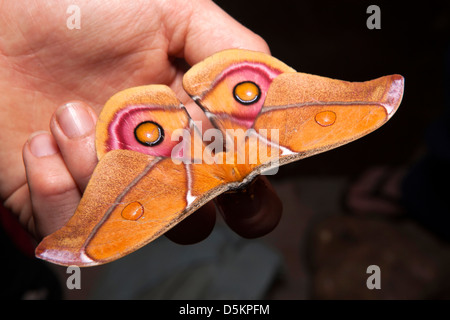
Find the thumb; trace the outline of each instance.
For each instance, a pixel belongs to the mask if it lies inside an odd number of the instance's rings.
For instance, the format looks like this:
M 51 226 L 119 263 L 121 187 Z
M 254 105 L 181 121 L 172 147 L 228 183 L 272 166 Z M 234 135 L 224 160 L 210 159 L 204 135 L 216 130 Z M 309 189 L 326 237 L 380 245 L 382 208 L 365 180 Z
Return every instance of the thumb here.
M 225 49 L 236 48 L 252 50 L 266 53 L 270 53 L 267 43 L 259 36 L 245 27 L 230 16 L 212 1 L 206 0 L 202 0 L 193 2 L 192 13 L 190 17 L 190 21 L 187 27 L 184 48 L 184 59 L 191 65 L 198 63 L 214 53 Z

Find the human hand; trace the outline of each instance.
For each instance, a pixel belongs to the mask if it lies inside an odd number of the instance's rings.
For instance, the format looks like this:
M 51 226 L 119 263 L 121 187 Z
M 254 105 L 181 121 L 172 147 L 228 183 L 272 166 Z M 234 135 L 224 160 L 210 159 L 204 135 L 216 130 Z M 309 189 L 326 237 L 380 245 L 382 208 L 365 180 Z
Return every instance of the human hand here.
M 0 123 L 3 130 L 0 140 L 0 195 L 9 209 L 17 215 L 22 225 L 39 239 L 59 229 L 75 211 L 91 174 L 97 162 L 94 145 L 94 126 L 96 117 L 105 101 L 115 93 L 125 88 L 153 83 L 165 84 L 171 87 L 195 119 L 201 118 L 201 114 L 182 88 L 181 82 L 186 64 L 193 65 L 217 51 L 229 48 L 244 48 L 268 53 L 269 49 L 262 39 L 235 21 L 209 0 L 186 1 L 180 0 L 130 1 L 113 2 L 87 1 L 77 3 L 81 11 L 81 29 L 69 30 L 66 25 L 68 1 L 56 1 L 51 4 L 35 2 L 4 2 L 0 14 L 0 92 L 3 98 L 0 114 Z M 233 230 L 245 237 L 257 237 L 271 231 L 280 220 L 281 204 L 265 178 L 261 178 L 254 185 L 257 202 L 252 200 L 249 194 L 223 195 L 218 203 L 225 220 Z M 215 222 L 215 207 L 208 204 L 166 234 L 175 242 L 188 243 L 201 240 L 209 234 Z M 50 119 L 50 132 L 31 133 L 47 129 Z M 24 167 L 22 160 L 22 145 L 30 138 L 23 148 Z M 65 105 L 68 99 L 78 100 Z

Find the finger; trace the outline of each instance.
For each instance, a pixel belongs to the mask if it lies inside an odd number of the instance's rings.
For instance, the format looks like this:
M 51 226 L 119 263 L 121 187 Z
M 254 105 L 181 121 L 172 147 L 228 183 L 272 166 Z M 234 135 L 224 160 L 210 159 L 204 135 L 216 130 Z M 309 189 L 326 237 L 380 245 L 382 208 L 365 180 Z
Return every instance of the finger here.
M 59 147 L 62 156 L 68 169 L 81 191 L 83 192 L 97 163 L 97 158 L 95 148 L 95 131 L 96 115 L 89 106 L 82 102 L 73 101 L 59 107 L 52 118 L 50 126 L 53 135 Z
M 254 238 L 262 236 L 272 231 L 278 224 L 281 217 L 282 209 L 282 204 L 266 177 L 262 176 L 258 176 L 246 189 L 236 191 L 223 194 L 216 199 L 216 203 L 219 210 L 228 226 L 239 235 L 246 238 Z
M 170 240 L 176 243 L 181 244 L 191 244 L 199 242 L 207 238 L 212 231 L 214 227 L 216 219 L 216 211 L 215 206 L 213 202 L 209 202 L 175 226 L 165 234 Z
M 189 24 L 186 33 L 184 45 L 184 59 L 191 65 L 199 62 L 216 52 L 227 49 L 234 48 L 238 48 L 270 53 L 267 43 L 259 36 L 245 27 L 230 16 L 213 2 L 209 1 L 199 1 L 195 2 Z
M 77 185 L 66 167 L 63 159 L 55 140 L 50 133 L 42 131 L 32 134 L 23 149 L 23 156 L 30 193 L 35 229 L 35 236 L 39 238 L 43 237 L 57 230 L 65 224 L 72 215 L 81 197 Z

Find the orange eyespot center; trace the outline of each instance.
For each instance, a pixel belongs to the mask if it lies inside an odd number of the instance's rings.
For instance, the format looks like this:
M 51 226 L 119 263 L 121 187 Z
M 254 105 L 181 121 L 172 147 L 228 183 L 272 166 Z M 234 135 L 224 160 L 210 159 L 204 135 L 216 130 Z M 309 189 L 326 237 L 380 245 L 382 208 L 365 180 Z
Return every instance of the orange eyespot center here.
M 162 128 L 156 123 L 151 121 L 147 121 L 141 123 L 136 127 L 134 132 L 136 140 L 140 143 L 146 146 L 152 146 L 156 145 L 162 141 L 164 137 L 164 133 Z
M 144 213 L 144 208 L 141 203 L 137 202 L 134 202 L 130 203 L 122 210 L 121 214 L 124 219 L 129 220 L 135 221 L 142 217 Z
M 336 120 L 336 114 L 332 111 L 324 111 L 317 113 L 315 117 L 315 121 L 320 125 L 326 127 L 334 124 Z
M 242 82 L 236 85 L 234 89 L 234 96 L 237 101 L 243 104 L 250 104 L 254 103 L 258 101 L 261 95 L 260 89 L 255 83 L 250 81 L 245 81 L 247 82 Z

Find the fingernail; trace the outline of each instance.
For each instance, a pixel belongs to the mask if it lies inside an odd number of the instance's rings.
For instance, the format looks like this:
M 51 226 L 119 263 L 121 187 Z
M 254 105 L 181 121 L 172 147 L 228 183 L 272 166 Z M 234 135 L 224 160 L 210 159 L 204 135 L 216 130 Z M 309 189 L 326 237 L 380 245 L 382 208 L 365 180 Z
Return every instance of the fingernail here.
M 44 131 L 39 131 L 31 135 L 29 139 L 29 147 L 31 152 L 34 156 L 39 158 L 41 157 L 53 155 L 57 153 L 58 149 L 56 144 L 54 140 L 48 132 Z
M 94 123 L 91 116 L 85 107 L 78 104 L 72 103 L 68 103 L 59 108 L 56 113 L 56 119 L 64 133 L 67 137 L 72 138 L 80 137 L 90 132 L 94 128 Z

